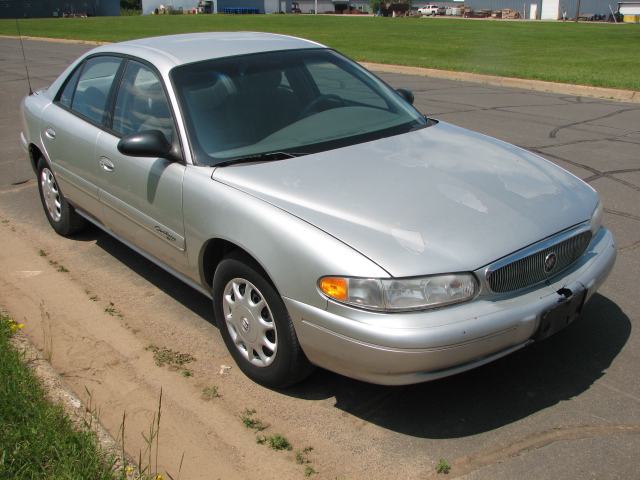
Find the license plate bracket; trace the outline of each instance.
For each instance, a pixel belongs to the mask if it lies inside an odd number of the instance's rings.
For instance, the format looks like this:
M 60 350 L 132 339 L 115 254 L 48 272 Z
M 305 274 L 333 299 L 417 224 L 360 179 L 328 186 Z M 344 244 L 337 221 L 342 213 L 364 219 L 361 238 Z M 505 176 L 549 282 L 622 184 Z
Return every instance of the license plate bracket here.
M 551 309 L 544 314 L 542 318 L 541 324 L 533 338 L 533 340 L 539 341 L 552 335 L 564 328 L 576 319 L 580 314 L 586 298 L 586 290 L 583 289 Z

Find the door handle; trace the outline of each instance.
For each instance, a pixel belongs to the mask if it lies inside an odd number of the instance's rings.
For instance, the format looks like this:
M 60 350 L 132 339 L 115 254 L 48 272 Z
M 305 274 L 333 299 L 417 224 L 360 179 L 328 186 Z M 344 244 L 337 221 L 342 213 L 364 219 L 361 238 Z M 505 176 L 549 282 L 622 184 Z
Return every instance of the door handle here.
M 113 172 L 115 168 L 115 166 L 111 160 L 106 157 L 101 157 L 100 160 L 100 165 L 103 170 L 107 172 Z
M 54 140 L 56 135 L 54 128 L 48 127 L 45 130 L 45 136 L 51 140 Z

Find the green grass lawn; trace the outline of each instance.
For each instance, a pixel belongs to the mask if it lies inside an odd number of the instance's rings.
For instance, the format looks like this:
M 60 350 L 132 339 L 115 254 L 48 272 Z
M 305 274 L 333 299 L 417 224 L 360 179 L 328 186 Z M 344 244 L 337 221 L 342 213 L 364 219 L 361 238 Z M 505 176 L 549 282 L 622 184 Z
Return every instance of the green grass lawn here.
M 52 404 L 47 398 L 43 386 L 24 362 L 24 358 L 9 341 L 9 336 L 22 327 L 0 312 L 0 478 L 9 480 L 64 479 L 115 480 L 122 477 L 113 472 L 113 461 L 96 448 L 97 442 L 94 435 L 87 431 L 74 429 L 71 422 L 64 412 L 61 406 Z
M 640 90 L 640 57 L 636 49 L 640 43 L 640 24 L 627 24 L 484 21 L 437 18 L 380 18 L 376 17 L 305 15 L 164 15 L 158 16 L 109 17 L 70 19 L 31 19 L 19 20 L 22 35 L 112 42 L 165 34 L 208 31 L 263 31 L 299 36 L 320 42 L 341 51 L 355 60 L 422 67 L 635 90 Z M 15 20 L 0 20 L 0 35 L 17 35 Z

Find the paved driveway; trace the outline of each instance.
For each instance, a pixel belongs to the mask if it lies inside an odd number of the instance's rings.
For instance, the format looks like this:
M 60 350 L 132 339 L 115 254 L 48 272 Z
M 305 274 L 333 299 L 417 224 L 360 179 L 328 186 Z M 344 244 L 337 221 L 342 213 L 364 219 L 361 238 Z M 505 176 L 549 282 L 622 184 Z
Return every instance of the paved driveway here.
M 419 470 L 419 477 L 435 475 L 430 466 L 433 459 L 445 458 L 453 467 L 448 477 L 507 479 L 518 478 L 640 478 L 640 335 L 637 328 L 640 321 L 640 114 L 640 105 L 534 91 L 397 74 L 378 74 L 394 87 L 407 87 L 415 92 L 417 109 L 430 116 L 513 143 L 537 153 L 587 181 L 601 194 L 605 209 L 604 223 L 614 232 L 619 244 L 618 262 L 604 289 L 589 302 L 581 318 L 553 337 L 475 371 L 423 385 L 387 389 L 359 383 L 327 372 L 319 372 L 301 386 L 285 393 L 308 403 L 335 398 L 325 416 L 338 427 L 342 414 L 355 417 L 374 430 L 362 430 L 360 425 L 340 435 L 357 435 L 370 431 L 378 443 L 371 451 L 382 452 L 398 464 L 399 478 Z M 42 230 L 49 229 L 37 201 L 36 183 L 19 144 L 18 105 L 27 90 L 19 41 L 1 38 L 0 68 L 0 210 L 11 215 L 12 220 Z M 24 42 L 33 88 L 43 87 L 88 46 L 84 45 L 28 41 Z M 145 276 L 145 266 L 130 274 Z M 356 455 L 369 455 L 369 451 L 359 451 Z

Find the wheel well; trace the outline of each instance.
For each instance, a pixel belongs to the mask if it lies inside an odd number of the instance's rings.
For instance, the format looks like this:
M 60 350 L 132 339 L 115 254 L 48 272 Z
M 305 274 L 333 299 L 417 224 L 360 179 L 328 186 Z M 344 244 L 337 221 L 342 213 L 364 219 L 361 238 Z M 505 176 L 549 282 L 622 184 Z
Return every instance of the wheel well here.
M 273 285 L 272 281 L 264 269 L 263 269 L 258 261 L 242 248 L 229 241 L 221 239 L 210 239 L 204 247 L 201 257 L 201 264 L 204 280 L 210 289 L 212 288 L 214 275 L 218 265 L 226 256 L 233 252 L 241 254 L 251 262 L 251 266 L 264 276 L 264 278 Z
M 43 157 L 43 155 L 39 148 L 35 145 L 30 143 L 29 148 L 29 159 L 33 168 L 34 172 L 37 172 L 37 168 L 38 162 L 41 157 Z

